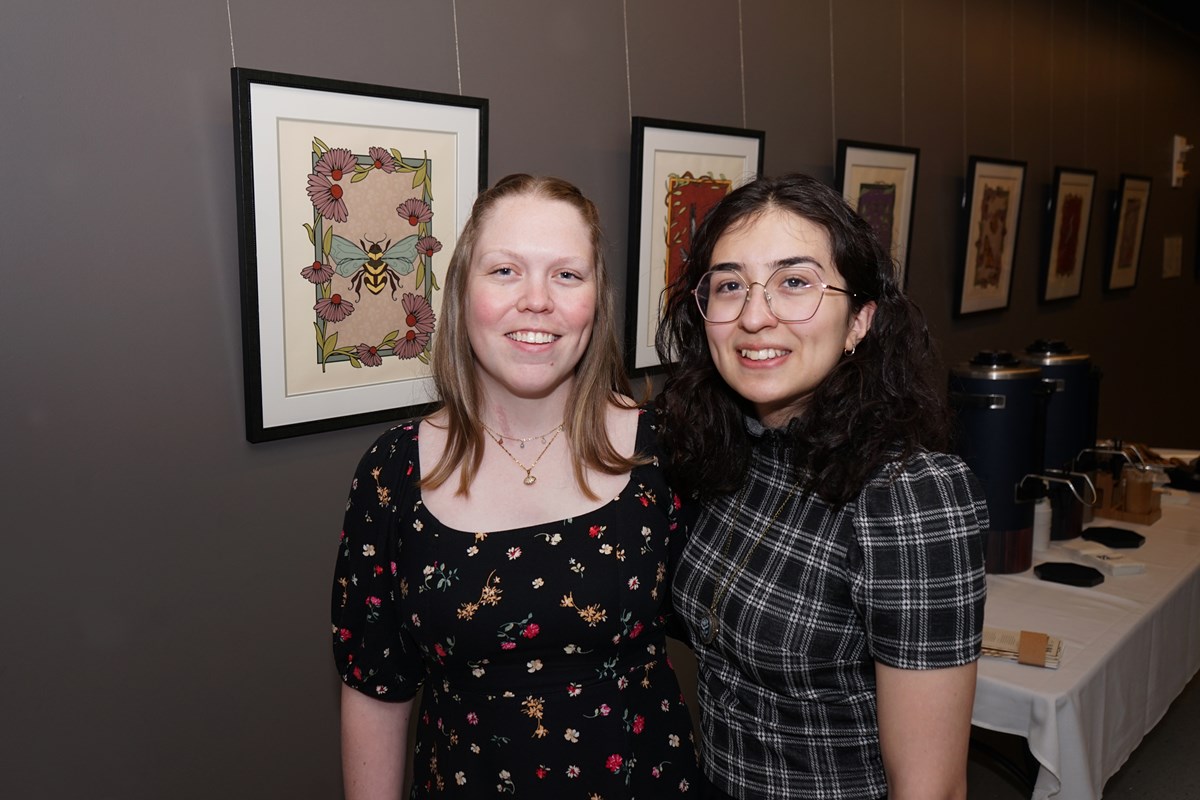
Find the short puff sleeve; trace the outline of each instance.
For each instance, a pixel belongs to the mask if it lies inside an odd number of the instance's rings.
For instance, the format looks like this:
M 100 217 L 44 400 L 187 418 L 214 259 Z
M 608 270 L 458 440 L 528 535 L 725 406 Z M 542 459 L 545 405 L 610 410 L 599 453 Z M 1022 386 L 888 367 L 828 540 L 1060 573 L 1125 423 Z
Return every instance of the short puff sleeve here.
M 337 556 L 331 602 L 333 653 L 339 674 L 348 686 L 378 699 L 397 702 L 411 699 L 420 687 L 424 672 L 420 650 L 400 616 L 401 585 L 397 577 L 397 565 L 401 556 L 403 522 L 411 514 L 416 497 L 417 421 L 399 424 L 378 438 L 362 457 L 351 484 Z
M 854 518 L 856 554 L 851 587 L 854 603 L 865 624 L 872 658 L 881 663 L 901 669 L 932 669 L 963 665 L 979 658 L 986 591 L 982 535 L 988 524 L 986 500 L 977 479 L 959 458 L 946 454 L 921 452 L 900 463 L 887 464 L 865 486 L 857 500 Z

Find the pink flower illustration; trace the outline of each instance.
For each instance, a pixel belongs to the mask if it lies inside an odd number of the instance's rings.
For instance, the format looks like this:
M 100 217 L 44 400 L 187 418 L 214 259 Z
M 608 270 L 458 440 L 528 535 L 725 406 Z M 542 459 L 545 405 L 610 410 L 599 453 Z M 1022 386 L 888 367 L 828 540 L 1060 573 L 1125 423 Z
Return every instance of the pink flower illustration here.
M 382 365 L 382 358 L 378 352 L 377 347 L 363 343 L 356 346 L 355 350 L 357 357 L 364 367 L 376 367 Z
M 421 295 L 406 292 L 402 297 L 402 306 L 406 313 L 405 325 L 409 328 L 397 341 L 392 350 L 401 359 L 413 359 L 425 350 L 430 340 L 430 334 L 435 326 L 436 318 L 427 300 Z
M 645 721 L 644 715 L 636 715 L 632 723 L 632 732 L 635 734 L 640 734 L 644 731 Z
M 301 275 L 310 282 L 317 285 L 322 284 L 330 280 L 334 274 L 334 270 L 330 265 L 315 260 L 311 265 L 307 266 L 301 270 Z
M 317 174 L 309 174 L 307 192 L 313 205 L 324 218 L 338 222 L 346 222 L 349 216 L 347 206 L 342 198 L 343 190 L 341 186 L 332 182 L 327 177 Z
M 426 223 L 430 221 L 433 215 L 430 206 L 425 202 L 419 199 L 413 198 L 405 201 L 398 206 L 396 210 L 398 215 L 402 218 L 407 220 L 411 226 L 415 226 L 420 223 Z
M 417 245 L 418 252 L 428 258 L 442 249 L 442 245 L 439 240 L 432 236 L 425 236 L 418 240 Z
M 623 761 L 622 755 L 617 754 L 611 754 L 606 761 L 606 767 L 615 774 L 620 771 Z
M 540 631 L 540 626 L 536 623 L 531 623 L 522 630 L 522 636 L 529 639 L 536 637 Z
M 511 641 L 505 641 L 500 644 L 502 650 L 511 650 L 516 648 L 516 643 Z
M 406 292 L 402 297 L 402 306 L 406 313 L 405 325 L 421 333 L 431 333 L 435 328 L 436 318 L 428 301 L 421 295 Z
M 371 146 L 369 149 L 369 155 L 372 161 L 372 165 L 375 169 L 379 169 L 386 173 L 393 173 L 396 169 L 396 163 L 394 157 L 384 148 Z
M 332 148 L 320 156 L 314 169 L 317 174 L 322 175 L 334 181 L 339 181 L 347 174 L 352 172 L 357 161 L 349 149 L 343 148 Z
M 330 297 L 319 300 L 313 307 L 319 317 L 328 322 L 339 322 L 347 318 L 354 310 L 353 304 L 342 298 L 340 294 L 335 293 Z

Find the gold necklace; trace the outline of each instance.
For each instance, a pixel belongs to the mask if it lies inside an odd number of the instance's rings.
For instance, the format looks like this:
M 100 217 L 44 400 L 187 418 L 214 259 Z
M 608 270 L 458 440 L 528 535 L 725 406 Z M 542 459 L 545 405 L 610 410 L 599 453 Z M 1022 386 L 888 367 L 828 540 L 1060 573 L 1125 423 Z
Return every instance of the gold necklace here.
M 506 439 L 513 441 L 518 442 L 521 449 L 524 449 L 526 443 L 535 439 L 540 439 L 544 445 L 546 442 L 546 437 L 562 429 L 565 423 L 561 423 L 550 430 L 542 434 L 523 438 L 519 438 L 511 436 L 502 436 L 487 426 L 481 423 L 482 427 L 488 433 L 496 440 L 498 444 L 502 444 L 502 440 Z
M 714 589 L 712 601 L 699 623 L 700 640 L 707 645 L 711 645 L 717 638 L 720 627 L 716 609 L 735 579 L 740 576 L 767 532 L 776 521 L 799 487 L 799 480 L 797 480 L 775 509 L 770 519 L 758 534 L 754 542 L 733 572 L 729 573 L 721 585 Z M 731 519 L 722 551 L 722 559 L 727 559 L 738 517 L 744 504 L 745 496 L 750 492 L 748 486 L 741 494 Z
M 545 435 L 551 437 L 531 465 L 527 466 L 517 459 L 503 443 L 504 437 L 493 431 L 487 426 L 480 423 L 484 429 L 489 435 L 517 466 L 524 470 L 526 474 L 523 483 L 528 486 L 534 485 L 538 479 L 531 473 L 542 457 L 563 430 L 564 423 L 561 423 L 553 429 L 540 437 L 536 436 L 520 440 L 513 437 L 506 437 L 522 442 L 522 448 L 525 442 L 539 437 L 545 442 Z

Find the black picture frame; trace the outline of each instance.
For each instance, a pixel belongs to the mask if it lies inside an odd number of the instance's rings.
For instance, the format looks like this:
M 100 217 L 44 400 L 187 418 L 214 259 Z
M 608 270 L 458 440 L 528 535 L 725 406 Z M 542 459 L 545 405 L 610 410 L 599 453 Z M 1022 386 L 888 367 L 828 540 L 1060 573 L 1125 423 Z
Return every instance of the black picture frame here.
M 960 229 L 962 260 L 956 283 L 955 317 L 983 312 L 1005 310 L 1010 303 L 1021 207 L 1027 162 L 1004 159 L 970 156 L 963 200 L 964 221 Z
M 629 373 L 636 376 L 661 367 L 653 338 L 669 278 L 678 267 L 690 241 L 690 231 L 699 224 L 708 208 L 725 194 L 762 173 L 765 144 L 765 131 L 644 117 L 633 117 L 631 131 L 629 245 L 626 293 L 626 362 Z
M 1119 187 L 1113 204 L 1110 225 L 1110 244 L 1104 287 L 1107 292 L 1128 290 L 1136 286 L 1153 181 L 1148 176 L 1123 173 L 1120 177 Z
M 231 71 L 239 246 L 246 439 L 261 442 L 398 419 L 436 399 L 426 365 L 440 310 L 439 272 L 443 272 L 476 195 L 484 188 L 487 174 L 488 100 L 478 98 L 234 67 Z
M 1039 302 L 1046 303 L 1072 299 L 1082 294 L 1083 280 L 1092 214 L 1096 194 L 1097 172 L 1094 170 L 1056 166 L 1054 182 L 1048 199 L 1046 233 L 1039 283 Z
M 834 183 L 853 208 L 866 219 L 890 253 L 896 266 L 898 283 L 903 287 L 907 285 L 909 258 L 912 236 L 920 152 L 918 148 L 851 140 L 839 140 Z

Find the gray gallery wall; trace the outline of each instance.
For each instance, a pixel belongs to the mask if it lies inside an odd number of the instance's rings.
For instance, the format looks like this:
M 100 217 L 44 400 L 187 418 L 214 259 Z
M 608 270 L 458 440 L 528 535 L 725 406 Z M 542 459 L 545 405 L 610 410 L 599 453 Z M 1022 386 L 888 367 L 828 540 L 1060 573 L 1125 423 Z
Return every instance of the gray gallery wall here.
M 0 259 L 5 281 L 1 599 L 10 619 L 0 649 L 0 795 L 68 798 L 336 797 L 339 792 L 335 678 L 327 648 L 327 590 L 348 476 L 375 429 L 358 428 L 254 446 L 244 440 L 230 70 L 231 65 L 490 98 L 490 178 L 516 170 L 560 174 L 578 182 L 603 210 L 613 262 L 623 264 L 626 245 L 630 114 L 766 129 L 766 171 L 803 170 L 831 181 L 838 137 L 904 144 L 922 149 L 909 285 L 951 362 L 984 348 L 1021 348 L 1036 336 L 1065 337 L 1105 371 L 1100 431 L 1163 445 L 1199 447 L 1196 259 L 1200 174 L 1173 190 L 1166 185 L 1172 133 L 1200 142 L 1200 48 L 1196 39 L 1120 0 L 895 0 L 425 0 L 406 2 L 286 0 L 5 0 L 0 11 L 0 136 L 6 161 Z M 1059 164 L 1097 169 L 1103 198 L 1124 171 L 1153 176 L 1154 186 L 1138 287 L 1115 295 L 1100 291 L 1107 218 L 1095 216 L 1080 299 L 1048 307 L 1036 302 L 1041 190 Z M 957 321 L 951 315 L 961 182 L 970 154 L 1025 160 L 1030 164 L 1010 309 Z M 1162 239 L 1172 233 L 1184 236 L 1184 277 L 1162 278 Z

